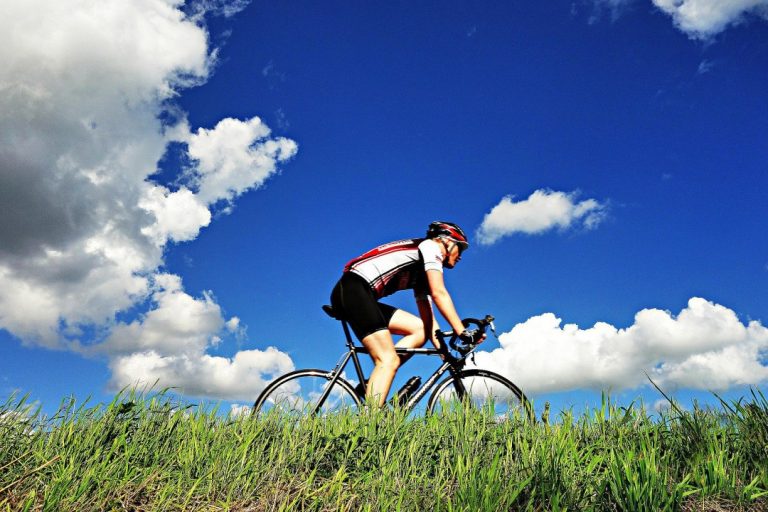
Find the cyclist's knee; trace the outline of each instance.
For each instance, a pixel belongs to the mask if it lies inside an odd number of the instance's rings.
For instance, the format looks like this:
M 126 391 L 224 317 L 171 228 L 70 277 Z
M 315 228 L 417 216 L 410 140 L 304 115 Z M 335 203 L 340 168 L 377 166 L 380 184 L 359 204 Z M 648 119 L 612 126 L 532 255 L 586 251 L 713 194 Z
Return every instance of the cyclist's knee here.
M 399 368 L 401 360 L 397 353 L 393 350 L 392 352 L 388 352 L 384 354 L 380 354 L 374 361 L 376 366 L 384 369 L 395 370 Z
M 425 330 L 422 328 L 412 334 L 414 338 L 414 342 L 415 346 L 419 347 L 423 346 L 426 342 L 426 337 Z

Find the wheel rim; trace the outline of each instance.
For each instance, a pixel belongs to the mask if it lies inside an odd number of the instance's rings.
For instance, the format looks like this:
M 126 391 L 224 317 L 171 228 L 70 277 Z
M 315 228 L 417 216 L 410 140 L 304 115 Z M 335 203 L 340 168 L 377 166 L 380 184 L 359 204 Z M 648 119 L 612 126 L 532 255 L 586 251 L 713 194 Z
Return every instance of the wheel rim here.
M 518 391 L 512 388 L 505 382 L 490 374 L 466 374 L 459 377 L 467 393 L 462 401 L 459 397 L 453 379 L 449 379 L 441 384 L 432 400 L 431 412 L 442 413 L 469 408 L 481 412 L 501 421 L 517 417 L 521 418 L 527 415 L 525 404 Z
M 338 381 L 334 385 L 321 407 L 317 409 L 318 401 L 330 382 L 325 375 L 313 374 L 304 374 L 295 376 L 280 383 L 261 397 L 256 405 L 260 413 L 268 413 L 272 411 L 283 415 L 294 416 L 311 414 L 316 410 L 319 415 L 333 414 L 356 409 L 359 403 L 354 394 Z

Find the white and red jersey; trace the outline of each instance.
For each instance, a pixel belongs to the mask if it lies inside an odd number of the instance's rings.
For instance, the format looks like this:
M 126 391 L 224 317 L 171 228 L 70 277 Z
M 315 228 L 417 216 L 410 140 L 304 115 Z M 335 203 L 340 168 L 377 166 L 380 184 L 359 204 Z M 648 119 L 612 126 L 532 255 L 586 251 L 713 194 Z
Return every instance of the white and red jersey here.
M 429 289 L 426 277 L 426 271 L 432 269 L 442 272 L 444 257 L 437 242 L 432 239 L 417 238 L 396 241 L 379 246 L 348 262 L 343 271 L 356 273 L 368 282 L 377 298 L 387 296 L 397 291 L 407 289 L 413 289 L 418 293 L 428 293 Z

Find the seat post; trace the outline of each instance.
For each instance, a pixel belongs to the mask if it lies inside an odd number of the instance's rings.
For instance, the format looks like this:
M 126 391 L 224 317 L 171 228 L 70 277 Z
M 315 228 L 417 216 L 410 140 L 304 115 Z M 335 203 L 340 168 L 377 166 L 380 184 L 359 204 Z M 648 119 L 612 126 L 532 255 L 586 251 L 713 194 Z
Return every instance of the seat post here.
M 355 348 L 354 347 L 354 343 L 350 334 L 348 325 L 346 320 L 341 320 L 342 325 L 344 330 L 347 346 L 351 349 Z
M 354 342 L 350 333 L 347 321 L 340 315 L 329 305 L 323 305 L 322 308 L 325 313 L 332 318 L 341 322 L 343 327 L 346 339 L 347 345 L 350 349 L 354 349 Z

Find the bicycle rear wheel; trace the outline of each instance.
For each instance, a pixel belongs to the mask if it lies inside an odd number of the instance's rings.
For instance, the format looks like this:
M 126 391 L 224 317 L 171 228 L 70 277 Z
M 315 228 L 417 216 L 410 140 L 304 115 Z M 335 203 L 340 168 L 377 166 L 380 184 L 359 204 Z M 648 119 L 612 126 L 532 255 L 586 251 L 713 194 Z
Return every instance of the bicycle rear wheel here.
M 468 369 L 447 378 L 438 384 L 428 403 L 428 411 L 432 413 L 449 411 L 456 408 L 469 406 L 475 409 L 487 412 L 500 420 L 506 419 L 516 416 L 533 418 L 529 402 L 520 389 L 513 383 L 501 375 L 489 371 L 477 369 Z
M 262 414 L 272 411 L 278 412 L 283 415 L 294 416 L 313 414 L 327 415 L 351 409 L 356 410 L 361 404 L 361 400 L 357 395 L 349 382 L 339 377 L 323 402 L 318 403 L 330 383 L 332 375 L 328 371 L 316 369 L 305 369 L 291 372 L 280 377 L 269 384 L 254 402 L 253 414 Z

